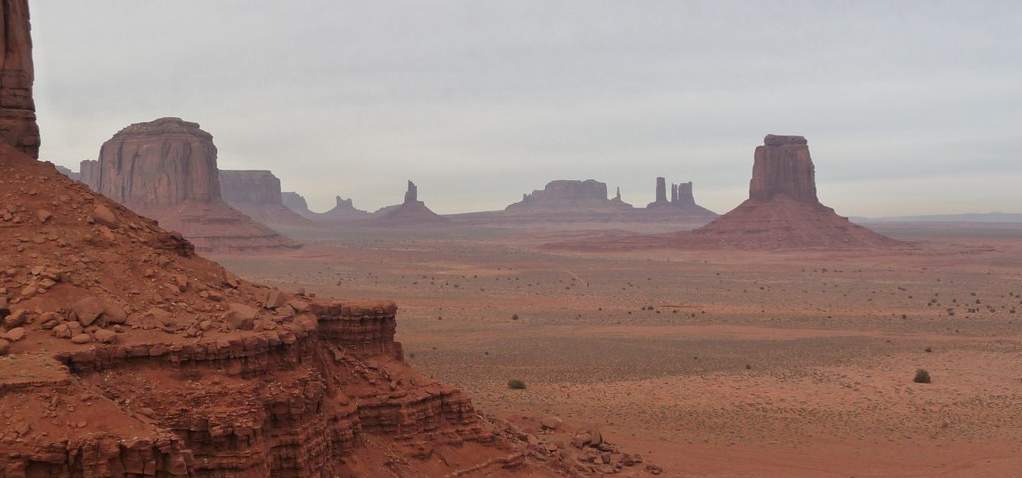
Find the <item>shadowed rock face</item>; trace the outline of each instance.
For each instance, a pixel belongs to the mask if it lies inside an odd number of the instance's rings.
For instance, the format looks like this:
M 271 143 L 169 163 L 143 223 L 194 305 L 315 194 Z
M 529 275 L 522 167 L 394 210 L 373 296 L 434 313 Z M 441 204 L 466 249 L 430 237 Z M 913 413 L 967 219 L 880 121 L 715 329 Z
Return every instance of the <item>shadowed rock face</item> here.
M 40 140 L 32 92 L 34 73 L 28 4 L 27 0 L 2 0 L 2 9 L 0 9 L 0 23 L 3 27 L 2 46 L 0 50 L 0 108 L 0 139 L 33 158 L 38 158 Z
M 410 179 L 407 183 L 407 189 L 404 198 L 404 203 L 413 203 L 417 201 L 417 194 L 418 190 L 417 187 Z
M 303 196 L 296 192 L 281 192 L 281 198 L 282 204 L 286 207 L 299 214 L 306 217 L 311 217 L 314 213 L 309 209 L 307 201 Z
M 283 205 L 280 181 L 271 171 L 261 170 L 220 170 L 219 175 L 222 196 L 228 204 L 256 220 L 265 224 L 298 225 L 312 224 L 308 219 L 293 211 Z
M 280 180 L 270 171 L 262 170 L 221 170 L 219 174 L 221 191 L 224 200 L 233 206 L 246 204 L 257 205 L 282 205 Z
M 197 123 L 186 122 L 178 118 L 162 118 L 151 122 L 134 124 L 123 129 L 103 144 L 100 155 L 97 191 L 114 200 L 133 208 L 162 207 L 172 206 L 186 201 L 209 202 L 221 199 L 221 190 L 216 162 L 217 150 L 212 140 L 212 135 L 200 129 Z
M 98 160 L 84 160 L 80 162 L 79 177 L 80 182 L 85 184 L 94 191 L 98 191 L 99 175 L 99 164 Z
M 693 182 L 686 182 L 688 183 L 672 184 L 672 191 L 671 204 L 677 206 L 684 207 L 695 206 L 695 202 L 693 192 Z
M 766 135 L 763 146 L 756 147 L 753 174 L 750 184 L 750 199 L 759 200 L 768 200 L 778 194 L 783 194 L 797 201 L 813 203 L 819 203 L 815 185 L 815 173 L 806 138 L 799 136 L 788 136 Z

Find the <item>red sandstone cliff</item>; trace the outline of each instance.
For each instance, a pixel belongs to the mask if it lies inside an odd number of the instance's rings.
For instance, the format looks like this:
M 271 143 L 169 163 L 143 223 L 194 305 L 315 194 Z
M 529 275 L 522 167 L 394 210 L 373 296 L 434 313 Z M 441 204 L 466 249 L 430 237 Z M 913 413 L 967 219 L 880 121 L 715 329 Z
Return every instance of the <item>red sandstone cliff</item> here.
M 28 4 L 28 0 L 5 0 L 0 15 L 0 23 L 3 29 L 0 48 L 0 128 L 0 140 L 15 147 L 33 158 L 38 157 L 40 143 L 38 126 L 36 122 L 35 106 L 32 93 L 34 74 Z
M 259 170 L 219 170 L 221 193 L 226 203 L 263 224 L 295 226 L 310 226 L 313 222 L 284 206 L 282 199 L 281 184 L 279 179 L 271 171 Z
M 200 129 L 199 125 L 176 118 L 162 118 L 151 122 L 133 124 L 123 129 L 102 145 L 98 164 L 93 166 L 82 163 L 83 181 L 102 194 L 131 208 L 135 211 L 158 220 L 163 226 L 180 232 L 203 251 L 218 251 L 291 248 L 298 245 L 227 205 L 222 199 L 216 149 L 210 134 Z

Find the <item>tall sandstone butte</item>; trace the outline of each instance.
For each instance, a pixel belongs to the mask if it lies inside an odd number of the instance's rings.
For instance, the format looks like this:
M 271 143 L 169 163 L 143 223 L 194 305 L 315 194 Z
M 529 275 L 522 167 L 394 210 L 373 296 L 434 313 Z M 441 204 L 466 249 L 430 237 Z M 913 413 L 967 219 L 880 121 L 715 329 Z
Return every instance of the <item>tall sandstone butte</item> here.
M 87 182 L 94 190 L 140 213 L 158 220 L 166 227 L 181 233 L 203 251 L 213 251 L 290 248 L 296 244 L 227 205 L 222 198 L 217 160 L 217 149 L 210 134 L 194 123 L 177 118 L 161 118 L 154 121 L 134 124 L 123 129 L 102 145 L 98 162 Z
M 219 170 L 219 177 L 221 192 L 224 199 L 228 204 L 260 222 L 266 224 L 291 225 L 297 226 L 313 224 L 310 220 L 284 206 L 282 196 L 280 180 L 269 170 Z
M 34 73 L 28 4 L 28 0 L 4 0 L 0 12 L 0 20 L 3 26 L 2 46 L 0 52 L 3 56 L 0 72 L 0 139 L 33 158 L 38 158 L 40 141 L 32 91 L 34 80 Z
M 435 213 L 422 201 L 418 199 L 418 188 L 416 184 L 409 180 L 402 204 L 384 207 L 372 214 L 371 224 L 394 226 L 425 226 L 431 224 L 437 224 L 448 223 L 448 219 Z
M 753 174 L 750 184 L 749 198 L 736 208 L 709 224 L 692 233 L 699 241 L 717 246 L 755 249 L 818 248 L 862 248 L 895 246 L 901 243 L 853 223 L 822 204 L 818 199 L 815 181 L 815 170 L 806 139 L 800 136 L 766 135 L 763 144 L 755 149 Z

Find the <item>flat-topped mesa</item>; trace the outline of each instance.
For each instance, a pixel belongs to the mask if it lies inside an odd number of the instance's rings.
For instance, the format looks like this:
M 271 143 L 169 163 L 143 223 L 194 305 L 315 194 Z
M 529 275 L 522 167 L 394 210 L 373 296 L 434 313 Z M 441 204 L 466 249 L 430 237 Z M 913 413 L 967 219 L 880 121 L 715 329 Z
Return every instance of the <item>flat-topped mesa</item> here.
M 290 248 L 298 245 L 227 205 L 223 200 L 217 161 L 217 149 L 213 142 L 213 136 L 194 123 L 177 118 L 161 118 L 154 121 L 134 124 L 124 128 L 103 144 L 94 173 L 82 177 L 94 190 L 142 214 L 158 220 L 167 228 L 176 230 L 192 241 L 198 250 L 237 250 Z
M 750 200 L 769 200 L 780 193 L 797 201 L 813 203 L 819 202 L 815 185 L 815 173 L 806 138 L 799 136 L 766 135 L 763 146 L 756 147 L 753 174 L 750 184 Z
M 133 124 L 121 130 L 103 145 L 100 152 L 97 191 L 114 200 L 133 208 L 169 207 L 188 201 L 211 202 L 222 199 L 217 166 L 217 151 L 211 134 L 200 129 L 199 124 L 184 121 L 179 118 L 161 118 L 151 122 Z
M 505 211 L 512 212 L 547 211 L 553 210 L 564 211 L 585 211 L 605 209 L 619 209 L 626 205 L 620 198 L 619 190 L 616 200 L 607 199 L 608 189 L 606 184 L 592 179 L 585 180 L 555 180 L 546 184 L 543 190 L 535 190 L 531 193 L 524 194 L 521 201 L 507 206 Z
M 271 171 L 263 170 L 221 170 L 219 174 L 222 196 L 228 204 L 249 216 L 265 224 L 304 225 L 312 224 L 308 219 L 283 206 L 280 180 Z
M 30 30 L 28 0 L 4 0 L 0 16 L 3 30 L 2 45 L 0 49 L 0 140 L 12 146 L 33 158 L 38 158 L 40 142 L 39 130 L 36 120 L 35 106 L 32 91 L 34 80 L 34 70 Z
M 219 170 L 219 177 L 223 199 L 229 204 L 236 207 L 240 205 L 283 205 L 281 195 L 281 182 L 270 170 Z

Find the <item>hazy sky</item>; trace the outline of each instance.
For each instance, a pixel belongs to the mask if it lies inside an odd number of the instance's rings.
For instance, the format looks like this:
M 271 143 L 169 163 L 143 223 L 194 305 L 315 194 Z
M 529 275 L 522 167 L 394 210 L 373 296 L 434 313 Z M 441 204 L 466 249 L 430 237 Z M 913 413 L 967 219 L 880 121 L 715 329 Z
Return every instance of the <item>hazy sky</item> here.
M 303 193 L 315 210 L 330 207 L 335 194 L 354 198 L 356 206 L 372 210 L 401 200 L 407 178 L 418 182 L 421 198 L 440 213 L 499 208 L 553 179 L 597 179 L 622 188 L 625 200 L 641 206 L 652 199 L 655 175 L 694 183 L 697 201 L 721 213 L 745 199 L 754 149 L 766 133 L 801 134 L 809 138 L 822 200 L 845 215 L 884 215 L 1002 210 L 1022 213 L 1022 2 L 962 2 L 765 1 L 729 2 L 554 0 L 461 1 L 31 0 L 36 66 L 36 98 L 43 141 L 42 158 L 75 169 L 81 159 L 95 159 L 102 143 L 127 124 L 173 115 L 197 122 L 215 137 L 221 169 L 271 169 L 286 189 Z

